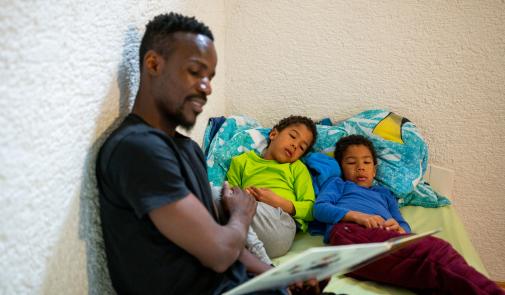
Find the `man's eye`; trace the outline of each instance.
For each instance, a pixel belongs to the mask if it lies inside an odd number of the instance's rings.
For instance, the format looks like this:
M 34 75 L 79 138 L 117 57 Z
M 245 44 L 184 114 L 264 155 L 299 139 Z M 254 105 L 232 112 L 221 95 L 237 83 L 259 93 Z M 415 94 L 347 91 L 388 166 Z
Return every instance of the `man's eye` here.
M 295 136 L 291 134 L 290 133 L 290 136 L 293 140 L 295 137 Z
M 190 69 L 188 70 L 190 74 L 194 76 L 198 76 L 199 74 L 198 70 L 192 69 Z
M 303 151 L 305 151 L 305 147 L 301 146 L 300 145 L 300 149 Z

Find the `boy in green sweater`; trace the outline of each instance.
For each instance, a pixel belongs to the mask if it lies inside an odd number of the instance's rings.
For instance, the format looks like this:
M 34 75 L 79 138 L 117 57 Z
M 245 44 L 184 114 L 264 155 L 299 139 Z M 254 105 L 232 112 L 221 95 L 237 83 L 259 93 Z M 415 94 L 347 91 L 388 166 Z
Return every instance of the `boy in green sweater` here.
M 271 264 L 269 257 L 274 258 L 283 255 L 290 249 L 297 229 L 306 232 L 308 227 L 308 222 L 313 220 L 312 211 L 315 198 L 311 177 L 307 168 L 299 159 L 310 149 L 316 140 L 317 132 L 314 122 L 309 118 L 301 116 L 291 116 L 283 119 L 273 127 L 269 134 L 269 144 L 260 156 L 254 151 L 247 152 L 233 158 L 227 174 L 227 179 L 230 185 L 243 188 L 254 197 L 258 202 L 257 212 L 252 222 L 247 241 L 247 247 L 256 255 L 265 262 Z

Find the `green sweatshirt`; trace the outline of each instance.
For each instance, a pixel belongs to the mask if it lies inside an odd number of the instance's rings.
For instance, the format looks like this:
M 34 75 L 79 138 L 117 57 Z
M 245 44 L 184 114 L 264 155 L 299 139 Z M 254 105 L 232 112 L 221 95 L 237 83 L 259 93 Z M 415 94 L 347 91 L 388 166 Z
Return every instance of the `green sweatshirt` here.
M 307 231 L 308 226 L 307 222 L 313 220 L 312 209 L 315 201 L 315 197 L 311 177 L 307 168 L 300 160 L 290 163 L 281 164 L 273 160 L 266 160 L 262 158 L 253 151 L 251 151 L 232 158 L 231 164 L 227 174 L 227 179 L 231 186 L 240 186 L 242 189 L 253 186 L 260 188 L 267 188 L 271 190 L 276 194 L 292 202 L 296 211 L 293 217 L 299 224 L 303 232 Z

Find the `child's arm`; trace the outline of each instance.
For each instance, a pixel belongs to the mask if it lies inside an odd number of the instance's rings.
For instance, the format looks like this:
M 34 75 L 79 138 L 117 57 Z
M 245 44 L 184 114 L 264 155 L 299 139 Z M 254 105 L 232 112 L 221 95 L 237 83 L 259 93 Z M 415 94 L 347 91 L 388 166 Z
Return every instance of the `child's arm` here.
M 245 190 L 254 197 L 257 201 L 265 203 L 275 208 L 281 208 L 285 212 L 293 216 L 295 212 L 295 208 L 292 202 L 279 196 L 273 192 L 269 189 L 265 188 L 250 187 Z
M 321 222 L 329 224 L 334 224 L 339 222 L 349 211 L 348 209 L 337 206 L 338 201 L 342 195 L 343 184 L 342 180 L 338 177 L 334 177 L 328 180 L 322 187 L 314 205 L 314 210 L 313 212 L 314 218 Z
M 316 200 L 314 207 L 314 217 L 319 221 L 330 224 L 334 224 L 343 221 L 353 222 L 369 228 L 381 227 L 384 223 L 384 219 L 377 215 L 372 215 L 356 211 L 352 211 L 346 208 L 340 207 L 337 203 L 342 196 L 344 185 L 344 181 L 339 177 L 334 177 L 323 186 Z
M 295 211 L 293 217 L 306 221 L 310 221 L 314 220 L 313 213 L 313 209 L 315 201 L 315 195 L 313 186 L 312 182 L 312 178 L 307 167 L 300 160 L 292 164 L 292 168 L 294 179 L 293 183 L 294 191 L 295 196 L 296 200 L 292 201 Z
M 285 212 L 291 215 L 295 218 L 307 221 L 313 221 L 313 214 L 312 214 L 315 197 L 310 174 L 306 166 L 300 161 L 293 163 L 291 168 L 291 172 L 293 176 L 293 182 L 292 184 L 294 192 L 295 200 L 289 199 L 278 195 L 269 189 L 253 187 L 248 188 L 248 192 L 255 197 L 257 201 L 263 202 L 277 208 L 281 208 Z
M 243 165 L 245 164 L 244 157 L 245 153 L 240 155 L 232 158 L 231 163 L 226 175 L 226 178 L 228 182 L 231 187 L 236 187 L 234 186 L 242 187 L 242 180 L 241 182 L 242 177 Z
M 402 215 L 399 209 L 398 203 L 396 199 L 392 193 L 388 189 L 384 188 L 384 194 L 385 194 L 388 205 L 388 209 L 391 214 L 393 219 L 397 222 L 400 228 L 403 229 L 403 232 L 410 233 L 411 229 L 409 225 L 405 220 Z
M 348 211 L 348 212 L 342 219 L 342 221 L 354 222 L 367 228 L 384 228 L 385 224 L 385 221 L 381 216 L 368 214 L 357 211 Z

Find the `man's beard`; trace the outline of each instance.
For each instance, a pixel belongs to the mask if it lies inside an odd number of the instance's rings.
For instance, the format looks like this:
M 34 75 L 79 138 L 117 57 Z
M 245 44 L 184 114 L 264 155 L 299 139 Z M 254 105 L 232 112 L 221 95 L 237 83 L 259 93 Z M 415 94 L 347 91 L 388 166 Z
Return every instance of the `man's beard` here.
M 184 105 L 183 103 L 176 111 L 173 117 L 173 120 L 176 125 L 182 128 L 187 132 L 191 131 L 194 126 L 196 122 L 196 118 L 198 114 L 195 115 L 195 119 L 192 123 L 185 119 L 183 108 L 184 110 Z

